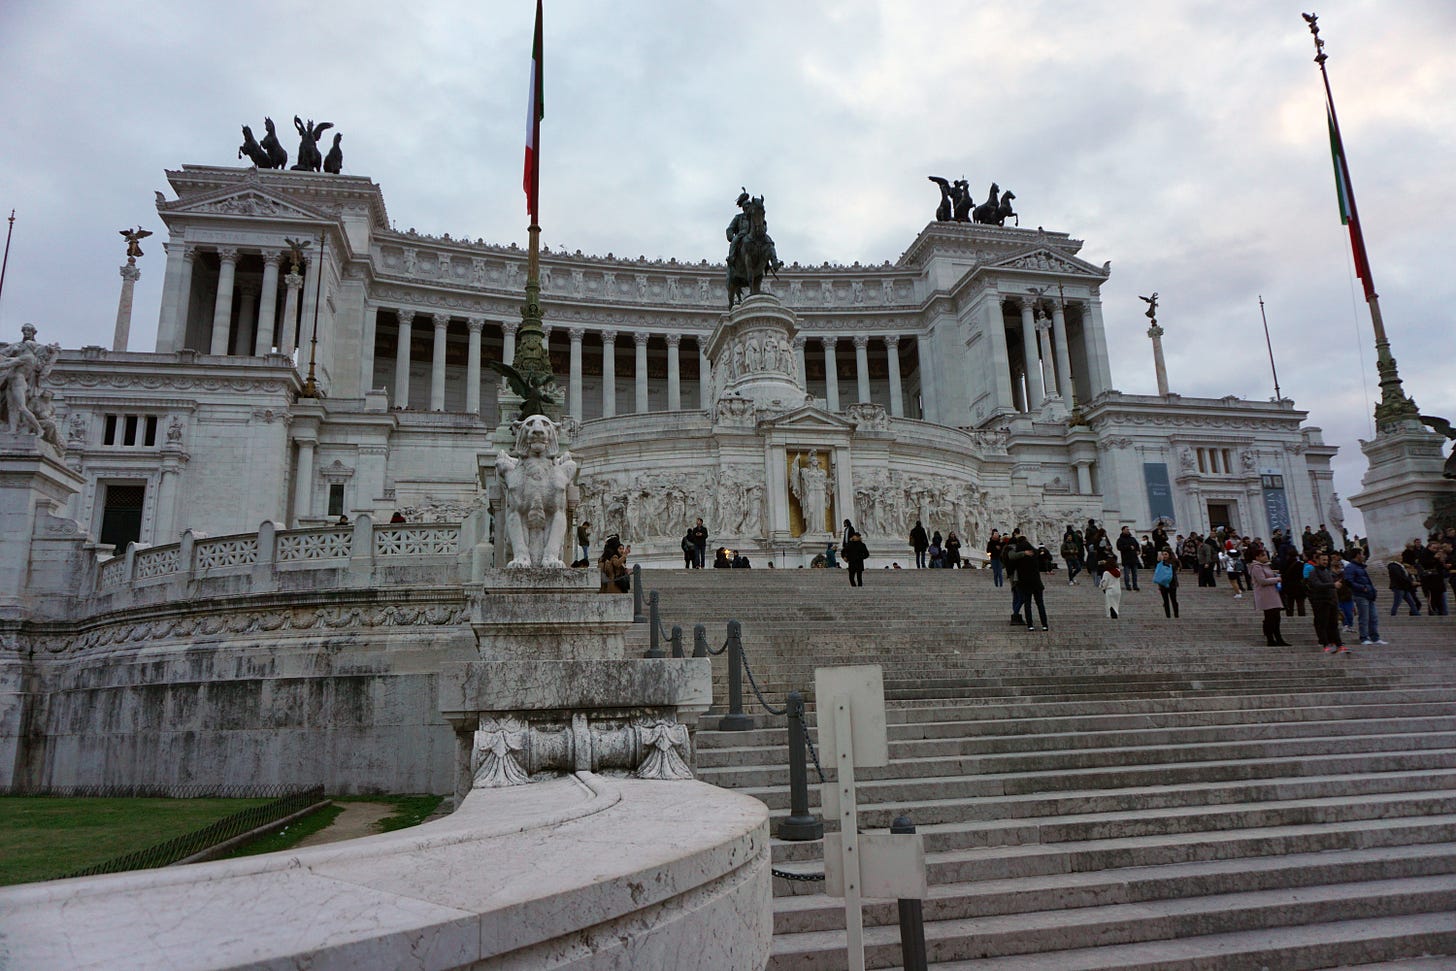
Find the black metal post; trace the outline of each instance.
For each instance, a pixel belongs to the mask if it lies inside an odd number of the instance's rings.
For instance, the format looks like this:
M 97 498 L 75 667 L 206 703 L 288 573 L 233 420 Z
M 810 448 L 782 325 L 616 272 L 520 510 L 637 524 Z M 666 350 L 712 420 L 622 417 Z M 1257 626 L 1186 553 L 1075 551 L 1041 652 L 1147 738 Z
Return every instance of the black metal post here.
M 706 634 L 706 628 L 704 624 L 699 623 L 694 625 L 693 632 L 693 657 L 708 657 L 708 646 Z
M 743 663 L 740 621 L 730 620 L 728 624 L 728 645 L 729 711 L 719 722 L 719 731 L 744 731 L 753 729 L 754 723 L 752 717 L 746 715 L 743 710 L 743 694 L 742 673 Z
M 683 649 L 682 636 L 682 629 L 680 625 L 673 625 L 670 632 L 670 655 L 674 658 L 684 658 L 685 656 Z
M 927 955 L 923 921 L 922 900 L 901 898 L 898 902 L 903 971 L 927 971 Z M 912 834 L 917 831 L 909 816 L 901 815 L 894 819 L 890 828 L 891 834 Z
M 649 649 L 644 656 L 648 658 L 661 658 L 666 656 L 660 647 L 659 634 L 660 626 L 659 603 L 659 596 L 657 591 L 652 591 L 649 596 L 648 616 L 649 632 Z
M 823 838 L 824 828 L 822 820 L 809 812 L 808 799 L 806 728 L 804 722 L 805 705 L 802 693 L 792 690 L 787 697 L 789 768 L 791 815 L 780 823 L 777 834 L 780 839 L 788 841 L 818 840 Z
M 641 564 L 632 564 L 633 618 L 633 623 L 644 623 L 646 619 L 643 610 L 643 598 Z

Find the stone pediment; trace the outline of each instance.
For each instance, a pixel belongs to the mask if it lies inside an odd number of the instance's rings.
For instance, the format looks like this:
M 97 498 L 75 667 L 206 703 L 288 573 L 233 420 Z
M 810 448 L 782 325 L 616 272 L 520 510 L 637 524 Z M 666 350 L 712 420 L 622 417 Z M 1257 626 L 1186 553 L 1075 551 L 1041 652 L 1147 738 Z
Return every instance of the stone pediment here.
M 245 184 L 229 187 L 209 193 L 159 204 L 158 210 L 165 215 L 184 214 L 197 214 L 252 217 L 317 222 L 321 220 L 333 221 L 333 216 L 319 209 L 277 196 L 258 186 Z
M 985 269 L 1018 270 L 1066 275 L 1070 274 L 1088 276 L 1104 279 L 1109 275 L 1109 266 L 1096 267 L 1091 264 L 1048 247 L 1036 247 L 986 264 Z
M 815 405 L 807 404 L 772 417 L 761 419 L 757 425 L 762 429 L 771 429 L 776 431 L 845 433 L 854 431 L 856 423 L 843 417 L 826 411 Z

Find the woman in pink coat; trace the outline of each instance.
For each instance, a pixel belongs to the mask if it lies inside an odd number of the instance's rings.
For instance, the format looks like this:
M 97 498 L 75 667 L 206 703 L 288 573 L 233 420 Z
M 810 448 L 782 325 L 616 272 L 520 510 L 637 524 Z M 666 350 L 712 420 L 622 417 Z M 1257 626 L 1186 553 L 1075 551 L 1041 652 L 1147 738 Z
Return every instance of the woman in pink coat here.
M 1260 547 L 1252 563 L 1248 565 L 1249 575 L 1253 583 L 1253 596 L 1255 607 L 1263 612 L 1263 631 L 1269 646 L 1291 646 L 1282 637 L 1280 629 L 1280 617 L 1284 609 L 1279 588 L 1280 574 L 1270 566 L 1268 552 Z

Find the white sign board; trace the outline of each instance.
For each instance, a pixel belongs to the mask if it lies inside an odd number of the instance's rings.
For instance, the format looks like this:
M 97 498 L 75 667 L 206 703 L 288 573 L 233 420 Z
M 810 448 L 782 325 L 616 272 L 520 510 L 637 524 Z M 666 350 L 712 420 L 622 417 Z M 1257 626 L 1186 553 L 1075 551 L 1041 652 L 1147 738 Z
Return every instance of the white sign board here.
M 928 893 L 923 842 L 920 834 L 863 833 L 858 835 L 859 855 L 860 889 L 864 897 L 894 899 L 924 899 Z M 825 892 L 830 897 L 844 897 L 843 870 L 841 864 L 841 838 L 839 833 L 826 833 L 824 838 Z
M 889 760 L 882 668 L 878 665 L 861 665 L 817 668 L 815 672 L 815 699 L 818 734 L 821 750 L 830 750 L 834 743 L 839 706 L 833 703 L 836 699 L 846 701 L 851 713 L 851 736 L 853 748 L 853 765 L 860 768 L 886 766 Z

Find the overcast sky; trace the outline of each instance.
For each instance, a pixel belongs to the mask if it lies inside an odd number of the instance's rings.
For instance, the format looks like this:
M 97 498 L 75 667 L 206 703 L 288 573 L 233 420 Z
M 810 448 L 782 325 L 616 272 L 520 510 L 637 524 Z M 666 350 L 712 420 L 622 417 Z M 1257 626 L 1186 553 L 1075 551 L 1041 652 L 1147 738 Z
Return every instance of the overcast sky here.
M 1345 497 L 1358 491 L 1376 381 L 1370 326 L 1337 212 L 1319 76 L 1300 4 L 1275 0 L 1240 2 L 707 2 L 546 0 L 542 221 L 546 244 L 591 253 L 719 261 L 739 185 L 765 195 L 780 256 L 799 263 L 894 261 L 934 213 L 939 193 L 925 176 L 967 177 L 979 199 L 993 179 L 1016 193 L 1021 225 L 1068 232 L 1087 242 L 1081 256 L 1113 267 L 1102 297 L 1116 387 L 1136 394 L 1156 391 L 1139 295 L 1158 290 L 1171 388 L 1186 395 L 1272 397 L 1257 298 L 1265 298 L 1282 387 L 1340 449 L 1335 487 Z M 525 243 L 521 164 L 533 2 L 510 2 L 116 3 L 7 0 L 0 4 L 0 216 L 18 210 L 0 310 L 0 337 L 13 338 L 26 320 L 67 347 L 111 343 L 126 225 L 161 230 L 152 190 L 167 189 L 163 169 L 189 163 L 236 166 L 241 126 L 273 116 L 294 156 L 293 114 L 332 121 L 344 136 L 345 172 L 379 182 L 397 228 Z M 1382 310 L 1406 388 L 1425 412 L 1456 416 L 1450 309 L 1456 301 L 1456 243 L 1446 222 L 1456 210 L 1455 3 L 1332 1 L 1317 8 Z M 154 238 L 143 259 L 130 347 L 153 348 L 165 256 Z

